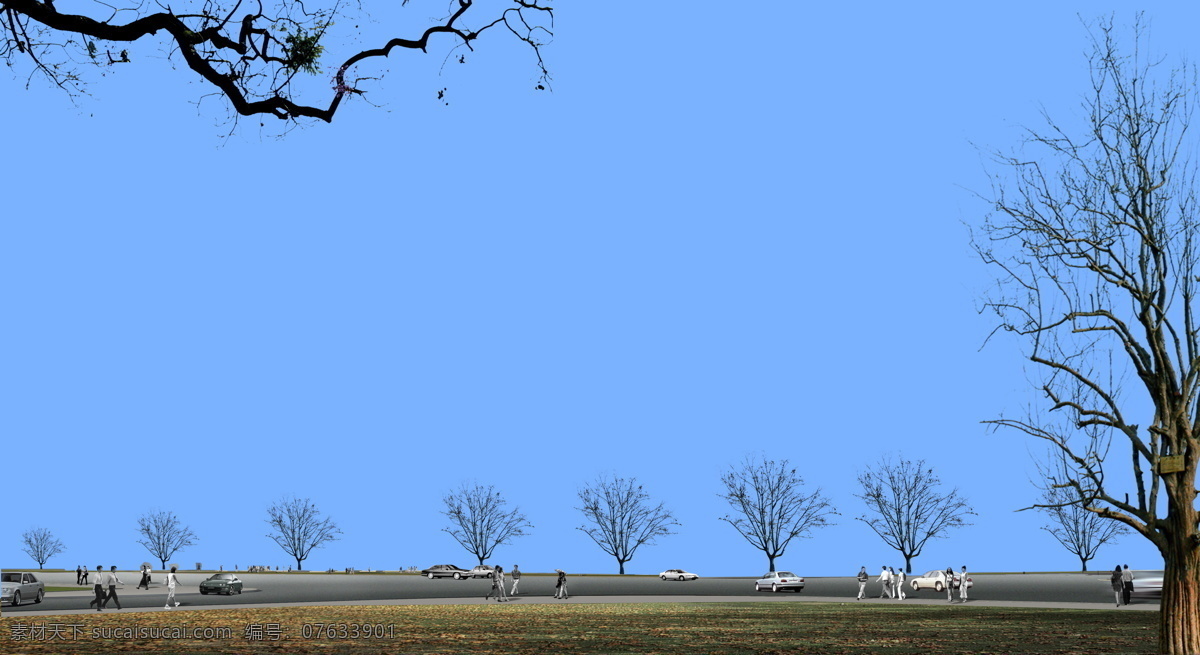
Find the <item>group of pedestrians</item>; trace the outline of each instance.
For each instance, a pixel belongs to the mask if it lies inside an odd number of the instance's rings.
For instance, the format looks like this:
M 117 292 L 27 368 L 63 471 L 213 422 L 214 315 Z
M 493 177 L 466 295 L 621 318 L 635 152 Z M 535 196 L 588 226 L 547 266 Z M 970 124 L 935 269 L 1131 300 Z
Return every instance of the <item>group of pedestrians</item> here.
M 485 597 L 486 601 L 494 597 L 498 602 L 507 602 L 511 596 L 516 596 L 521 575 L 518 565 L 514 565 L 510 575 L 512 583 L 509 591 L 505 592 L 505 570 L 500 566 L 495 567 L 491 577 L 493 586 Z M 554 595 L 556 599 L 569 599 L 567 588 L 566 575 L 562 569 L 556 569 L 557 576 Z
M 881 585 L 881 592 L 878 598 L 907 599 L 905 590 L 907 575 L 903 566 L 898 572 L 895 568 L 884 565 L 877 580 Z M 955 587 L 954 582 L 957 576 L 959 582 L 958 586 L 960 602 L 966 602 L 968 594 L 968 580 L 967 569 L 964 565 L 960 574 L 956 574 L 950 566 L 945 571 L 945 585 L 948 602 L 954 602 L 953 595 Z M 870 577 L 864 565 L 856 576 L 858 583 L 858 592 L 856 600 L 863 600 L 866 596 L 866 586 Z
M 117 574 L 117 568 L 114 564 L 107 573 L 101 565 L 97 565 L 93 587 L 95 598 L 89 602 L 89 607 L 95 607 L 97 611 L 103 611 L 110 601 L 114 603 L 118 610 L 122 609 L 117 592 L 117 585 L 124 587 L 124 583 Z M 172 566 L 165 579 L 168 595 L 165 608 L 172 609 L 181 605 L 175 598 L 175 592 L 178 584 L 177 567 Z M 142 576 L 137 588 L 149 590 L 151 569 L 149 564 L 143 564 L 141 571 Z M 79 565 L 77 569 L 77 584 L 86 586 L 89 578 L 89 570 Z
M 1111 582 L 1115 596 L 1116 606 L 1129 605 L 1131 601 L 1131 597 L 1133 589 L 1133 575 L 1127 563 L 1122 570 L 1121 565 L 1116 566 L 1111 576 Z

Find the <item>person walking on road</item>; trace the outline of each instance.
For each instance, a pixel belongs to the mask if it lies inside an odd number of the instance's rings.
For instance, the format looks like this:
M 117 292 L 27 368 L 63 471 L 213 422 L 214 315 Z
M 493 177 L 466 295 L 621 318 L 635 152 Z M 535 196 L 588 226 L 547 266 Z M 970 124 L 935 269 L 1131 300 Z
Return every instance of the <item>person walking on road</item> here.
M 492 573 L 492 587 L 485 599 L 495 596 L 498 602 L 502 602 L 507 600 L 504 587 L 504 573 L 502 567 L 496 566 Z
M 95 605 L 97 611 L 102 611 L 105 594 L 102 582 L 102 566 L 97 564 L 96 571 L 96 579 L 93 586 L 95 597 L 89 604 L 89 607 Z
M 166 575 L 166 585 L 168 589 L 168 596 L 164 608 L 171 609 L 181 604 L 175 599 L 175 592 L 178 581 L 176 573 L 177 567 L 173 565 L 170 570 Z
M 856 600 L 861 600 L 864 598 L 866 585 L 869 579 L 869 576 L 864 565 L 857 574 L 858 588 L 858 594 Z
M 1118 608 L 1122 605 L 1122 601 L 1124 593 L 1123 573 L 1120 565 L 1117 565 L 1111 575 L 1110 581 L 1115 597 L 1115 603 Z
M 88 585 L 89 571 L 87 567 L 83 567 L 83 570 L 81 584 L 84 586 Z
M 117 568 L 114 564 L 107 575 L 107 580 L 108 590 L 107 595 L 104 599 L 103 604 L 105 608 L 110 600 L 115 602 L 118 610 L 122 608 L 116 592 L 116 586 L 119 584 L 123 586 L 124 584 L 117 575 Z
M 556 569 L 558 576 L 557 578 L 554 597 L 560 599 L 568 599 L 566 576 L 564 571 L 560 569 Z
M 965 565 L 961 567 L 961 575 L 959 591 L 960 598 L 960 602 L 966 602 L 968 598 L 968 577 L 967 568 Z
M 518 565 L 514 565 L 510 576 L 512 580 L 512 584 L 511 588 L 510 595 L 513 596 L 517 595 L 517 589 L 519 582 L 521 574 L 519 570 Z
M 899 599 L 903 600 L 906 599 L 905 588 L 906 574 L 904 568 L 902 567 L 897 574 L 893 568 L 893 579 L 898 595 Z
M 948 567 L 945 572 L 946 582 L 946 587 L 948 602 L 953 603 L 953 585 L 955 576 L 952 567 Z
M 881 593 L 879 598 L 886 598 L 890 596 L 890 574 L 886 566 L 883 566 L 880 576 L 877 581 L 881 583 Z
M 84 584 L 83 579 L 83 567 L 78 564 L 76 572 L 77 576 L 77 580 L 76 585 L 81 586 Z
M 1123 603 L 1128 606 L 1131 602 L 1131 597 L 1133 590 L 1133 583 L 1134 577 L 1131 570 L 1129 568 L 1128 564 L 1125 564 L 1122 574 L 1123 596 Z
M 137 587 L 139 589 L 144 587 L 147 591 L 149 589 L 150 577 L 150 573 L 151 569 L 149 563 L 143 563 L 141 570 L 141 579 Z

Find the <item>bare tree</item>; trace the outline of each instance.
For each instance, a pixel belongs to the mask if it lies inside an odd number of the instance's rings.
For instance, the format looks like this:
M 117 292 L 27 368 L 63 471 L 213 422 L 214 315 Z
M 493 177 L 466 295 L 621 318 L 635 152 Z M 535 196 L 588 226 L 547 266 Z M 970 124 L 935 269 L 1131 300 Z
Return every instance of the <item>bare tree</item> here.
M 496 546 L 511 543 L 511 539 L 526 535 L 525 529 L 533 527 L 519 509 L 505 510 L 506 502 L 492 485 L 485 487 L 478 484 L 470 486 L 465 484 L 443 497 L 446 508 L 443 512 L 453 522 L 453 526 L 442 529 L 453 537 L 469 552 L 476 556 L 480 565 L 490 557 Z
M 298 570 L 302 570 L 302 564 L 312 550 L 328 542 L 337 540 L 342 532 L 330 518 L 321 518 L 321 512 L 309 498 L 300 499 L 294 496 L 286 496 L 273 504 L 268 510 L 268 517 L 266 521 L 273 529 L 267 536 L 277 543 L 285 552 L 295 558 Z
M 940 480 L 931 468 L 923 460 L 913 461 L 901 458 L 897 463 L 885 457 L 876 468 L 868 468 L 859 474 L 858 481 L 863 491 L 855 496 L 863 500 L 873 514 L 857 517 L 883 539 L 887 545 L 899 551 L 905 559 L 907 572 L 912 573 L 911 559 L 920 555 L 929 538 L 944 537 L 947 530 L 967 525 L 963 517 L 975 514 L 965 499 L 959 496 L 957 488 L 942 494 Z
M 22 535 L 23 551 L 38 563 L 41 570 L 48 560 L 55 555 L 65 551 L 65 547 L 59 539 L 55 538 L 48 529 L 38 527 L 25 531 Z
M 822 496 L 819 488 L 811 494 L 804 494 L 801 489 L 804 482 L 787 460 L 748 459 L 733 467 L 720 478 L 726 493 L 720 494 L 735 510 L 737 514 L 720 517 L 732 526 L 754 547 L 764 551 L 769 561 L 770 571 L 775 571 L 775 559 L 783 555 L 792 538 L 805 537 L 814 529 L 831 525 L 828 516 L 837 514 L 827 498 Z
M 195 544 L 197 537 L 187 526 L 182 525 L 177 516 L 167 511 L 160 510 L 143 514 L 138 520 L 138 532 L 144 537 L 138 540 L 152 555 L 160 560 L 165 570 L 167 561 L 179 550 Z
M 382 30 L 406 32 L 410 36 L 368 36 L 377 43 L 362 44 L 358 28 L 379 23 L 361 4 L 332 0 L 309 2 L 282 0 L 270 3 L 227 0 L 183 0 L 168 5 L 137 0 L 113 4 L 97 0 L 60 6 L 53 0 L 0 0 L 0 57 L 15 73 L 42 77 L 75 98 L 83 94 L 87 71 L 105 75 L 164 56 L 218 96 L 224 97 L 236 116 L 266 115 L 290 121 L 306 117 L 330 122 L 344 100 L 364 96 L 369 85 L 385 73 L 377 64 L 395 52 L 442 52 L 445 62 L 465 63 L 483 38 L 494 33 L 514 38 L 528 47 L 539 74 L 535 87 L 543 90 L 550 82 L 542 57 L 542 49 L 553 37 L 553 7 L 550 0 L 442 0 L 416 3 L 442 16 L 427 23 L 408 13 L 381 12 L 397 24 Z M 304 80 L 307 75 L 328 79 L 328 83 Z M 326 52 L 335 60 L 322 64 Z
M 650 504 L 649 497 L 635 478 L 607 477 L 602 476 L 593 483 L 577 492 L 583 507 L 578 508 L 593 525 L 576 528 L 583 531 L 597 543 L 603 551 L 617 559 L 620 575 L 625 573 L 624 564 L 632 559 L 638 547 L 645 544 L 652 545 L 656 537 L 672 534 L 668 527 L 678 524 L 662 502 L 655 506 Z
M 973 240 L 981 259 L 996 268 L 997 286 L 984 305 L 998 316 L 998 330 L 1018 335 L 1031 362 L 1044 374 L 1040 383 L 1045 409 L 1030 409 L 1024 418 L 1003 417 L 989 422 L 1048 441 L 1072 469 L 1058 484 L 1087 500 L 1086 510 L 1125 524 L 1157 546 L 1165 564 L 1159 644 L 1162 653 L 1200 653 L 1200 517 L 1195 506 L 1197 461 L 1200 457 L 1200 332 L 1196 319 L 1198 227 L 1196 144 L 1189 131 L 1197 91 L 1195 70 L 1182 69 L 1161 75 L 1160 60 L 1148 54 L 1140 16 L 1129 55 L 1122 51 L 1111 19 L 1092 30 L 1091 91 L 1082 102 L 1088 125 L 1072 131 L 1047 118 L 1048 129 L 1029 132 L 1027 151 L 996 155 L 1007 174 L 997 175 L 990 201 L 994 208 Z M 1105 470 L 1124 461 L 1129 470 L 1117 479 L 1133 481 L 1132 498 L 1112 483 Z M 1107 457 L 1115 436 L 1125 457 Z M 1132 415 L 1148 409 L 1140 421 Z
M 1081 571 L 1087 572 L 1087 562 L 1094 559 L 1099 548 L 1106 543 L 1115 542 L 1117 537 L 1129 534 L 1128 528 L 1122 523 L 1102 517 L 1095 511 L 1095 498 L 1080 497 L 1078 488 L 1066 481 L 1072 478 L 1071 468 L 1065 460 L 1061 451 L 1051 451 L 1046 458 L 1055 465 L 1049 469 L 1039 464 L 1041 477 L 1048 482 L 1042 487 L 1042 495 L 1036 508 L 1045 513 L 1051 523 L 1041 528 L 1049 533 L 1065 548 L 1081 560 Z

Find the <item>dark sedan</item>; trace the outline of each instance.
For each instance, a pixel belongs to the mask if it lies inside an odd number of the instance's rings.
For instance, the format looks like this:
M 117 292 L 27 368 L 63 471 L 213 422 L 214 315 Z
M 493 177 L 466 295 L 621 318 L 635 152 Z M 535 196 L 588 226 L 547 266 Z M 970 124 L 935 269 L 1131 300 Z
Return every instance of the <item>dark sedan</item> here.
M 243 583 L 235 574 L 229 573 L 218 573 L 205 580 L 200 583 L 199 588 L 201 594 L 215 593 L 228 595 L 241 594 L 243 589 Z
M 442 564 L 433 566 L 421 571 L 421 575 L 425 576 L 431 579 L 439 577 L 451 577 L 459 580 L 463 579 L 469 575 L 468 571 L 454 565 L 448 564 Z

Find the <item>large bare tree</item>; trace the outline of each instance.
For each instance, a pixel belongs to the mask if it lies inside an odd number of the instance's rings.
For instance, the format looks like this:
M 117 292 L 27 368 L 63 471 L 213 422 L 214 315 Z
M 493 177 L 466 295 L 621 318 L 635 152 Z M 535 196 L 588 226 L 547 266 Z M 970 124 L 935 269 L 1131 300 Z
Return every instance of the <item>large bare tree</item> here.
M 60 540 L 54 537 L 49 529 L 38 527 L 25 531 L 22 535 L 23 551 L 38 563 L 41 570 L 48 560 L 55 555 L 65 551 L 65 547 Z
M 492 485 L 484 486 L 477 484 L 471 485 L 463 484 L 460 488 L 447 494 L 443 500 L 446 508 L 443 512 L 452 522 L 452 526 L 442 529 L 453 537 L 469 552 L 476 556 L 480 565 L 490 557 L 497 546 L 511 543 L 512 539 L 526 535 L 526 528 L 534 528 L 516 506 L 510 510 L 504 508 L 507 503 Z
M 602 476 L 578 492 L 582 507 L 578 508 L 590 522 L 589 526 L 578 527 L 595 541 L 604 552 L 615 557 L 618 562 L 620 575 L 625 573 L 624 564 L 632 559 L 638 547 L 653 544 L 656 537 L 672 534 L 670 526 L 679 524 L 661 502 L 654 506 L 636 478 L 608 477 Z
M 973 240 L 979 255 L 997 272 L 997 285 L 984 304 L 998 316 L 998 329 L 1017 335 L 1037 371 L 1044 403 L 1017 417 L 1002 417 L 990 422 L 1043 439 L 1064 456 L 1071 470 L 1059 484 L 1087 502 L 1084 509 L 1128 526 L 1157 546 L 1165 563 L 1159 646 L 1163 653 L 1200 653 L 1200 532 L 1198 526 L 1196 475 L 1200 446 L 1200 333 L 1196 313 L 1198 227 L 1196 141 L 1189 130 L 1197 91 L 1195 73 L 1189 69 L 1163 70 L 1160 58 L 1149 54 L 1140 18 L 1133 30 L 1132 47 L 1122 48 L 1112 20 L 1102 21 L 1092 30 L 1091 89 L 1082 102 L 1085 124 L 1076 130 L 1047 118 L 1047 128 L 1031 130 L 1024 149 L 997 155 L 1001 167 L 989 199 L 994 207 Z M 1108 475 L 1114 467 L 1124 467 L 1120 475 Z
M 143 537 L 138 540 L 152 555 L 160 560 L 164 569 L 168 560 L 172 558 L 177 551 L 196 544 L 197 536 L 170 511 L 158 510 L 144 514 L 138 518 L 138 533 Z
M 65 3 L 50 0 L 0 0 L 0 60 L 28 82 L 41 76 L 74 98 L 84 93 L 88 73 L 107 75 L 163 57 L 226 101 L 236 116 L 266 115 L 290 121 L 306 117 L 330 122 L 346 98 L 361 97 L 385 72 L 380 60 L 398 52 L 440 52 L 440 61 L 466 62 L 466 53 L 474 52 L 486 35 L 509 36 L 528 46 L 539 75 L 535 87 L 544 89 L 550 81 L 541 50 L 552 38 L 554 12 L 551 0 L 415 0 L 412 12 L 396 12 L 397 7 L 376 8 L 375 16 L 361 3 L 338 0 L 181 0 L 170 4 L 137 0 L 111 3 L 99 0 Z M 360 43 L 360 32 L 381 18 L 389 22 L 376 42 Z M 439 18 L 421 20 L 432 13 Z
M 854 495 L 866 503 L 872 514 L 858 517 L 882 538 L 887 545 L 899 551 L 905 559 L 907 572 L 912 573 L 912 558 L 920 555 L 927 541 L 932 538 L 944 537 L 947 530 L 967 525 L 965 517 L 974 513 L 965 499 L 954 488 L 947 493 L 941 492 L 941 480 L 923 460 L 914 461 L 901 459 L 897 462 L 885 457 L 875 468 L 869 467 L 857 477 L 863 493 Z
M 814 529 L 831 525 L 828 516 L 838 514 L 819 488 L 810 494 L 803 493 L 804 482 L 787 460 L 769 460 L 764 457 L 756 459 L 748 457 L 739 464 L 732 466 L 720 479 L 726 490 L 721 495 L 735 511 L 720 518 L 730 524 L 754 547 L 763 551 L 769 561 L 770 571 L 775 572 L 775 559 L 783 555 L 792 538 L 807 536 Z
M 272 527 L 272 531 L 266 535 L 275 542 L 288 554 L 295 558 L 297 563 L 297 570 L 302 570 L 303 562 L 314 548 L 338 539 L 342 532 L 330 517 L 322 518 L 320 510 L 307 498 L 301 499 L 295 496 L 285 496 L 272 504 L 268 511 L 267 523 Z
M 1074 477 L 1061 451 L 1051 451 L 1045 459 L 1054 465 L 1049 467 L 1039 464 L 1045 484 L 1041 486 L 1042 494 L 1036 507 L 1047 516 L 1049 524 L 1041 527 L 1051 535 L 1065 548 L 1081 560 L 1081 571 L 1087 572 L 1087 562 L 1095 558 L 1099 548 L 1107 543 L 1115 542 L 1117 537 L 1128 534 L 1129 530 L 1123 523 L 1102 517 L 1087 507 L 1094 505 L 1094 499 L 1080 496 L 1079 489 L 1067 481 Z

